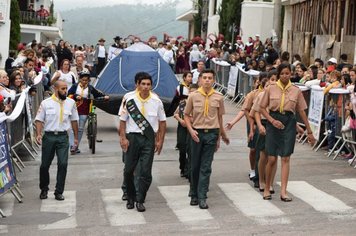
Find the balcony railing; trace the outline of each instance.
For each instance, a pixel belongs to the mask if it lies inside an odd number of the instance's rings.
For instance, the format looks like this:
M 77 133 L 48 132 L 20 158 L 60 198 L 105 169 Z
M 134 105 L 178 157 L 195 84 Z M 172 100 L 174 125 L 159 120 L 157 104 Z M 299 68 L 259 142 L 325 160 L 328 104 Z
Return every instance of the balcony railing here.
M 36 12 L 24 11 L 20 11 L 20 23 L 23 24 L 37 25 L 48 26 L 55 26 L 56 24 L 56 18 L 51 15 L 47 17 L 41 17 L 36 14 Z

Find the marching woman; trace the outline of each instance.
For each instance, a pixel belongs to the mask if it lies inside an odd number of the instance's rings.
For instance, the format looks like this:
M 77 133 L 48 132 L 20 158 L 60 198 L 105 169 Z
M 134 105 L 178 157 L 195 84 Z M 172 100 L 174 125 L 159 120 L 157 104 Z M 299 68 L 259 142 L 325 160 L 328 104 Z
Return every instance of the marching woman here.
M 271 84 L 265 89 L 265 93 L 260 104 L 260 112 L 268 121 L 266 129 L 266 151 L 268 155 L 268 161 L 266 169 L 266 184 L 264 191 L 263 200 L 272 200 L 270 191 L 270 187 L 273 169 L 277 163 L 277 157 L 281 156 L 281 186 L 280 197 L 281 201 L 288 202 L 293 201 L 287 194 L 287 188 L 290 166 L 290 157 L 294 150 L 296 135 L 296 112 L 298 112 L 307 129 L 309 143 L 314 144 L 315 140 L 306 115 L 305 110 L 307 106 L 301 91 L 297 86 L 292 85 L 290 80 L 292 72 L 290 64 L 282 63 L 284 64 L 279 65 L 277 71 L 277 83 Z

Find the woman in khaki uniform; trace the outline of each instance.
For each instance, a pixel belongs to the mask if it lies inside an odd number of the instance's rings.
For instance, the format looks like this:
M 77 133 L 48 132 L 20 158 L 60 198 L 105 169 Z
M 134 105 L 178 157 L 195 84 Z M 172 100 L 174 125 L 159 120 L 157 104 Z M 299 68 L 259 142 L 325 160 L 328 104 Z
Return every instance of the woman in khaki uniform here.
M 290 80 L 292 71 L 290 65 L 283 63 L 278 68 L 277 79 L 278 79 L 277 83 L 272 84 L 265 89 L 265 93 L 260 104 L 260 112 L 268 121 L 266 129 L 266 151 L 268 154 L 268 161 L 266 169 L 266 187 L 265 185 L 263 200 L 271 200 L 270 186 L 273 168 L 277 163 L 277 157 L 281 155 L 281 186 L 280 199 L 285 202 L 290 202 L 293 198 L 288 197 L 286 189 L 289 175 L 289 169 L 290 157 L 294 150 L 296 134 L 296 112 L 298 112 L 307 129 L 308 135 L 308 141 L 312 144 L 314 144 L 315 140 L 306 115 L 305 110 L 307 106 L 301 91 L 298 87 L 291 84 Z

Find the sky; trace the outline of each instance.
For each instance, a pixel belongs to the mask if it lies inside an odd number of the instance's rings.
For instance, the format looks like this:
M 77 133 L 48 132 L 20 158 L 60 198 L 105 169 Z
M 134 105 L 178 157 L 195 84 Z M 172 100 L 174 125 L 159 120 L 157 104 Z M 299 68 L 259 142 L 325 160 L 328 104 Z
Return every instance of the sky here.
M 93 0 L 54 0 L 54 6 L 56 11 L 62 11 L 69 10 L 74 8 L 83 7 L 94 7 L 107 6 L 123 4 L 133 4 L 133 5 L 141 3 L 146 4 L 156 4 L 161 3 L 166 1 L 168 0 L 101 0 L 103 1 Z

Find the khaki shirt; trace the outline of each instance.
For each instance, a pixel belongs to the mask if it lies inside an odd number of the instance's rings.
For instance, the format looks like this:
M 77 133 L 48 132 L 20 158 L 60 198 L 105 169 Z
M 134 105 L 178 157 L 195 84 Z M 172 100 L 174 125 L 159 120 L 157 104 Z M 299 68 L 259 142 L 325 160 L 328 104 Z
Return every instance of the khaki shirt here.
M 297 86 L 293 85 L 292 86 L 288 88 L 285 95 L 284 110 L 285 111 L 293 112 L 294 114 L 297 112 L 307 109 L 307 105 L 303 96 L 302 92 Z M 266 88 L 265 91 L 264 95 L 260 103 L 260 108 L 262 109 L 267 108 L 271 111 L 275 111 L 279 113 L 282 96 L 282 90 L 276 85 L 278 84 L 272 84 Z
M 193 120 L 192 127 L 196 129 L 209 129 L 220 128 L 219 122 L 218 115 L 222 115 L 225 114 L 224 102 L 222 94 L 217 92 L 208 97 L 209 104 L 209 108 L 208 115 L 204 117 L 204 112 L 205 96 L 196 91 L 189 95 L 185 109 L 184 114 L 190 116 L 188 115 L 192 115 Z
M 253 103 L 253 105 L 250 111 L 250 113 L 249 113 L 251 117 L 254 117 L 255 112 L 260 112 L 260 103 L 264 95 L 265 91 L 264 90 L 260 92 L 255 99 Z M 260 116 L 261 114 L 261 119 L 266 119 L 261 113 Z
M 260 91 L 256 89 L 252 91 L 247 94 L 244 102 L 242 108 L 243 111 L 250 111 L 253 105 L 253 103 L 256 97 L 259 93 Z

